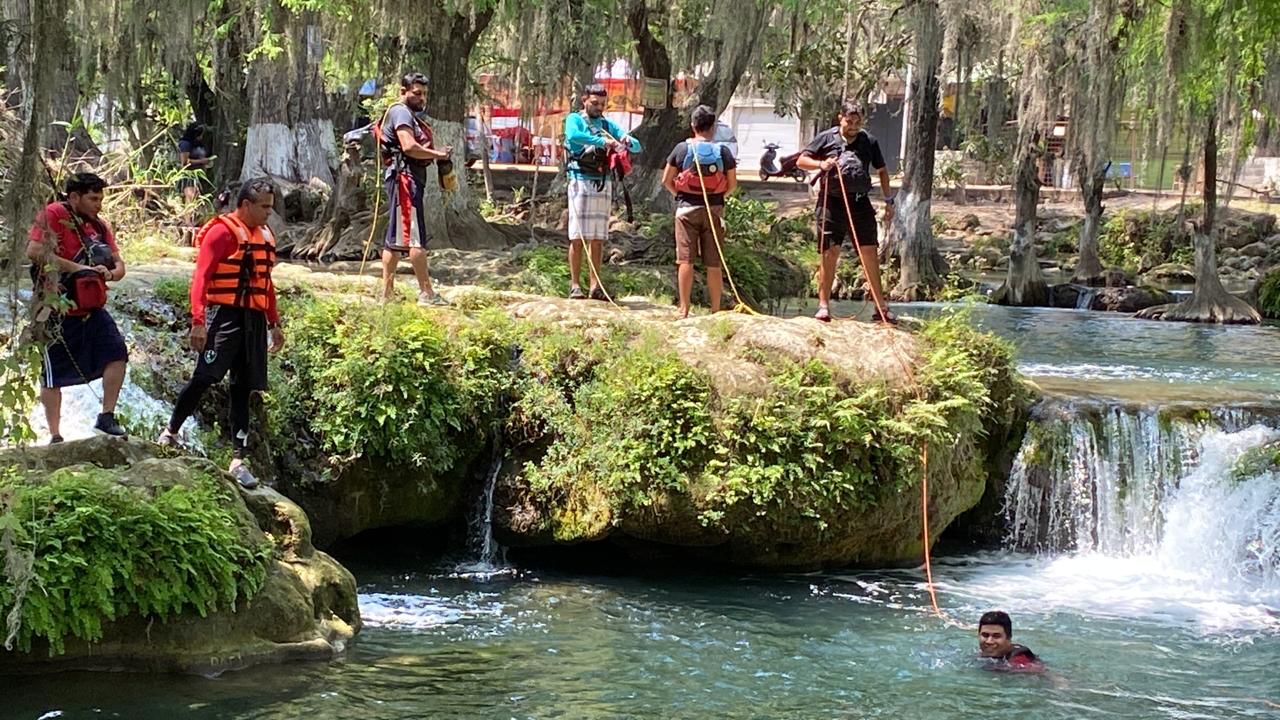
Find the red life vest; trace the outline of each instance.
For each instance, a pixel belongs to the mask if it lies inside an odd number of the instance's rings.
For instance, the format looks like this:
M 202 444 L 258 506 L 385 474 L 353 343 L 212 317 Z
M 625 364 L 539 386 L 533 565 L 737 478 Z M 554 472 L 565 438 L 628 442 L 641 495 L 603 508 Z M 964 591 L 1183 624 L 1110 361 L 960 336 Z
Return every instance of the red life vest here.
M 686 154 L 681 164 L 681 170 L 675 179 L 675 186 L 679 192 L 700 197 L 704 192 L 708 195 L 721 195 L 727 192 L 728 180 L 721 151 L 721 145 L 715 142 L 692 139 L 686 142 Z
M 197 233 L 194 243 L 198 251 L 208 231 L 220 222 L 237 238 L 237 250 L 229 256 L 219 261 L 205 293 L 206 303 L 233 306 L 266 312 L 270 308 L 271 276 L 276 256 L 276 242 L 270 230 L 265 225 L 250 229 L 231 212 L 214 218 L 205 224 Z

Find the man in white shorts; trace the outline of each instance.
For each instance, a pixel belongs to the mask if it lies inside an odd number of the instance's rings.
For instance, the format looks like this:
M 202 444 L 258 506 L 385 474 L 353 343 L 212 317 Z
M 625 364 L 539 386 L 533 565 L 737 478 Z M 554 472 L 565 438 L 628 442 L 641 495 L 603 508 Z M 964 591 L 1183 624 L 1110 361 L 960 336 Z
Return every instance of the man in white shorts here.
M 590 242 L 590 298 L 600 300 L 606 299 L 597 276 L 603 257 L 603 243 L 607 237 L 611 210 L 612 187 L 609 178 L 608 155 L 624 149 L 634 154 L 641 151 L 641 144 L 604 116 L 607 94 L 602 84 L 587 85 L 584 91 L 582 112 L 569 115 L 566 119 L 564 136 L 568 157 L 569 260 L 571 280 L 570 299 L 583 299 L 587 297 L 580 285 L 583 245 Z

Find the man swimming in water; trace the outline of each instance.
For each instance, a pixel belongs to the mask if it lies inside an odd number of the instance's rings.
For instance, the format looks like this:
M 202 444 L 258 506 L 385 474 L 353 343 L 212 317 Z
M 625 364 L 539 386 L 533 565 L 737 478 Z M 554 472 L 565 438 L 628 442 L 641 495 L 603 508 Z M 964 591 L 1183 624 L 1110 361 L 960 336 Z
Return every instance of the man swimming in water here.
M 1002 611 L 989 611 L 980 617 L 978 629 L 979 651 L 981 657 L 993 660 L 998 669 L 1035 672 L 1044 670 L 1044 665 L 1029 648 L 1012 642 L 1012 624 L 1009 615 Z

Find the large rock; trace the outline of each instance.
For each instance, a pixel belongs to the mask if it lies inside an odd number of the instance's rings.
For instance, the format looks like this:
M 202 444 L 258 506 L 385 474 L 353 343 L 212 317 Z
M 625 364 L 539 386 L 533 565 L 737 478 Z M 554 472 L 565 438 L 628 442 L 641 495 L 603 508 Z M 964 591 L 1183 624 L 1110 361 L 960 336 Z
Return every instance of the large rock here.
M 994 444 L 1004 448 L 1022 407 L 1021 392 L 1002 353 L 987 338 L 965 331 L 952 342 L 856 321 L 821 322 L 724 313 L 671 323 L 669 312 L 633 305 L 627 313 L 605 305 L 532 298 L 507 306 L 515 317 L 579 330 L 596 343 L 618 331 L 608 326 L 627 317 L 639 322 L 636 357 L 601 357 L 590 378 L 577 378 L 572 402 L 515 451 L 517 461 L 506 465 L 495 494 L 495 524 L 504 542 L 521 548 L 603 543 L 635 557 L 776 569 L 853 565 L 876 566 L 918 563 L 923 549 L 918 472 L 928 464 L 931 532 L 933 538 L 982 496 Z M 933 416 L 950 439 L 926 442 L 889 418 L 917 398 L 934 396 L 925 386 L 967 371 L 925 366 L 944 345 L 993 372 L 967 391 L 982 396 L 983 413 L 941 411 Z M 976 396 L 955 397 L 958 404 L 975 409 Z M 550 410 L 564 401 L 546 397 L 537 404 Z
M 308 519 L 298 506 L 269 488 L 245 492 L 208 461 L 187 457 L 156 457 L 150 447 L 117 439 L 97 438 L 55 446 L 0 452 L 0 466 L 17 467 L 26 487 L 92 478 L 99 486 L 135 494 L 141 504 L 179 488 L 213 487 L 220 507 L 236 526 L 239 548 L 265 548 L 262 585 L 251 597 L 232 604 L 222 602 L 203 618 L 186 605 L 180 612 L 160 617 L 130 613 L 118 618 L 102 617 L 101 638 L 91 642 L 68 634 L 61 652 L 50 652 L 51 643 L 39 636 L 33 638 L 30 652 L 0 651 L 0 673 L 79 669 L 194 673 L 210 675 L 264 663 L 334 659 L 361 628 L 354 577 L 334 560 L 312 546 Z M 172 538 L 172 556 L 164 550 L 165 536 L 115 537 L 109 533 L 89 536 L 51 551 L 74 563 L 76 557 L 110 543 L 148 547 L 160 542 L 150 571 L 157 572 L 210 537 L 201 532 Z M 118 573 L 115 601 L 135 594 L 127 584 L 150 582 L 119 567 L 98 569 Z M 167 568 L 189 578 L 188 583 L 207 582 L 190 568 Z M 79 510 L 93 513 L 93 495 L 79 496 Z M 84 607 L 77 612 L 93 614 L 101 611 Z M 219 545 L 220 553 L 232 549 Z M 123 528 L 141 527 L 136 522 Z
M 1157 266 L 1150 270 L 1144 277 L 1149 281 L 1162 282 L 1191 283 L 1195 281 L 1194 270 L 1189 266 L 1173 263 L 1167 263 Z
M 1175 301 L 1174 296 L 1165 290 L 1152 287 L 1131 286 L 1127 287 L 1111 287 L 1100 289 L 1093 297 L 1090 304 L 1090 309 L 1094 310 L 1131 313 L 1150 307 L 1172 303 Z

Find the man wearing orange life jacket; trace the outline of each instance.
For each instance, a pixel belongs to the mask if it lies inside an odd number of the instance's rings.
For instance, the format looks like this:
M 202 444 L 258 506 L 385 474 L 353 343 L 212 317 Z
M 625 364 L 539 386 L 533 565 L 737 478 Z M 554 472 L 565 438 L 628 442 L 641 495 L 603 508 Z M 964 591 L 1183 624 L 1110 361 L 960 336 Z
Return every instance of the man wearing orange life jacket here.
M 276 198 L 270 181 L 256 178 L 241 186 L 235 211 L 210 220 L 197 234 L 198 256 L 190 291 L 192 314 L 190 345 L 199 355 L 192 378 L 181 392 L 167 426 L 157 441 L 160 445 L 177 446 L 177 435 L 183 423 L 194 413 L 204 393 L 231 371 L 230 406 L 233 458 L 228 471 L 248 490 L 259 484 L 245 464 L 250 419 L 249 402 L 252 392 L 267 390 L 267 352 L 277 352 L 284 344 L 271 272 L 275 262 L 275 239 L 266 225 Z
M 661 182 L 676 201 L 675 234 L 680 319 L 688 316 L 694 275 L 693 261 L 700 257 L 706 270 L 709 299 L 712 312 L 719 312 L 722 289 L 722 261 L 719 245 L 724 242 L 723 215 L 725 196 L 737 187 L 736 160 L 728 148 L 712 140 L 716 127 L 716 116 L 709 106 L 699 106 L 691 113 L 691 127 L 695 137 L 676 145 L 668 159 Z

